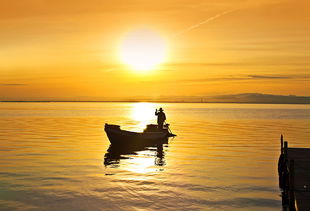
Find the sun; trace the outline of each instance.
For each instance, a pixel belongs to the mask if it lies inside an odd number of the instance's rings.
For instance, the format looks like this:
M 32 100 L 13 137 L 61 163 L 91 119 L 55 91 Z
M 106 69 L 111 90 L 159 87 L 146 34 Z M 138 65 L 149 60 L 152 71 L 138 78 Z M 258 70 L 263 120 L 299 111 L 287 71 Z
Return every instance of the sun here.
M 166 43 L 162 37 L 157 33 L 151 30 L 139 29 L 141 30 L 136 30 L 129 33 L 125 36 L 120 46 L 120 57 L 123 63 L 130 66 L 133 69 L 139 71 L 145 71 L 154 69 L 160 64 L 165 61 L 167 54 L 167 47 Z

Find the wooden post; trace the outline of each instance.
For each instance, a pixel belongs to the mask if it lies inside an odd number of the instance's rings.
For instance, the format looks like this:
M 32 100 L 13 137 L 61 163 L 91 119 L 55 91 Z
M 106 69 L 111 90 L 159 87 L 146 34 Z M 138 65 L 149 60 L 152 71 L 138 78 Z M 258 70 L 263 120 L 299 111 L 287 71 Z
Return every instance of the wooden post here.
M 281 133 L 281 154 L 283 154 L 283 135 Z
M 289 210 L 295 210 L 295 204 L 294 187 L 294 178 L 295 174 L 294 169 L 294 160 L 290 160 L 289 165 Z
M 284 141 L 284 153 L 286 159 L 287 157 L 288 142 L 287 141 Z
M 281 152 L 278 163 L 278 167 L 279 183 L 279 187 L 284 190 L 285 190 L 285 183 L 286 185 L 285 180 L 286 177 L 285 172 L 286 172 L 285 169 L 286 166 L 285 159 L 283 144 L 284 144 L 283 141 L 283 135 L 281 135 Z
M 283 189 L 287 191 L 289 188 L 289 180 L 288 176 L 289 172 L 289 165 L 287 157 L 288 147 L 288 142 L 286 141 L 284 141 L 284 151 L 283 156 L 284 160 L 283 167 L 283 172 L 284 176 L 283 174 L 284 185 Z

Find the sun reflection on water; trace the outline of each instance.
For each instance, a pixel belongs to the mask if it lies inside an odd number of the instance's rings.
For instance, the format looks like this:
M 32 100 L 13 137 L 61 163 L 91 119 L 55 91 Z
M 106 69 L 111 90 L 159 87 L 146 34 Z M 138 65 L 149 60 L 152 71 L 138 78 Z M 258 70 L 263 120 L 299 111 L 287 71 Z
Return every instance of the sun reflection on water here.
M 140 174 L 154 173 L 159 171 L 163 171 L 163 166 L 166 166 L 164 148 L 168 146 L 166 142 L 165 144 L 159 144 L 152 146 L 128 146 L 119 148 L 118 146 L 110 146 L 105 155 L 104 165 L 113 169 L 116 168 L 120 168 L 126 171 L 135 173 Z
M 136 125 L 138 129 L 143 130 L 147 124 L 155 124 L 156 122 L 155 110 L 158 106 L 157 104 L 153 103 L 134 103 L 136 104 L 132 104 L 131 113 L 131 115 L 132 119 L 138 122 L 137 125 Z
M 127 163 L 126 167 L 124 169 L 128 171 L 130 171 L 136 173 L 144 174 L 145 173 L 150 173 L 156 171 L 154 167 L 154 158 L 152 157 L 143 157 L 143 155 L 137 155 L 139 156 L 135 157 Z

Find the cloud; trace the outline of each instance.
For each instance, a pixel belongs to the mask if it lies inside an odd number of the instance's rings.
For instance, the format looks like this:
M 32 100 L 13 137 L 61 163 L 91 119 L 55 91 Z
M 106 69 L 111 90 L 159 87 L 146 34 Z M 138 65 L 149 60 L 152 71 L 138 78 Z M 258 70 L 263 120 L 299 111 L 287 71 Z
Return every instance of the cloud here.
M 205 62 L 199 63 L 194 63 L 188 62 L 186 63 L 169 63 L 165 64 L 165 66 L 170 67 L 178 68 L 179 67 L 195 67 L 212 66 L 248 66 L 253 64 L 244 62 L 243 63 L 239 62 L 208 62 L 210 63 Z
M 15 83 L 4 83 L 0 84 L 0 86 L 26 86 L 29 84 Z
M 299 81 L 310 81 L 310 75 L 306 75 L 299 74 L 301 75 L 239 75 L 235 76 L 231 75 L 222 76 L 215 77 L 217 76 L 212 76 L 204 78 L 182 79 L 178 80 L 177 79 L 173 80 L 143 80 L 136 82 L 139 83 L 144 83 L 148 84 L 153 83 L 159 84 L 176 83 L 179 85 L 182 84 L 196 84 L 202 83 L 200 84 L 211 82 L 240 81 L 262 81 L 266 80 L 271 81 L 292 80 Z
M 308 67 L 310 68 L 309 56 L 305 57 L 301 56 L 296 58 L 292 57 L 274 57 L 271 59 L 269 59 L 257 57 L 253 59 L 241 62 L 229 62 L 231 61 L 223 62 L 189 62 L 171 63 L 167 63 L 163 66 L 175 68 L 186 67 L 254 67 L 261 66 L 259 67 L 271 66 L 302 67 Z
M 239 7 L 234 9 L 224 11 L 208 18 L 202 21 L 192 25 L 177 33 L 176 32 L 176 36 L 178 36 L 191 31 L 202 26 L 211 22 L 221 17 L 239 10 L 254 7 L 259 7 L 263 5 L 270 4 L 277 4 L 282 2 L 286 0 L 280 0 L 270 1 L 271 0 L 264 2 L 265 1 L 261 1 L 254 4 L 249 4 L 250 1 L 246 2 L 241 1 Z
M 249 78 L 254 79 L 289 79 L 294 77 L 288 76 L 280 76 L 264 75 L 248 75 Z
M 240 9 L 235 9 L 231 10 L 225 11 L 221 13 L 219 13 L 202 21 L 187 28 L 177 33 L 176 36 L 178 36 L 191 31 L 197 28 L 201 27 L 201 26 L 213 21 L 225 15 L 233 12 L 238 10 Z
M 184 80 L 182 81 L 189 82 L 206 82 L 225 81 L 237 81 L 256 80 L 286 80 L 290 79 L 305 80 L 310 80 L 310 75 L 243 75 L 245 76 L 241 75 L 240 76 L 236 76 L 218 77 L 213 77 L 194 79 L 190 79 Z

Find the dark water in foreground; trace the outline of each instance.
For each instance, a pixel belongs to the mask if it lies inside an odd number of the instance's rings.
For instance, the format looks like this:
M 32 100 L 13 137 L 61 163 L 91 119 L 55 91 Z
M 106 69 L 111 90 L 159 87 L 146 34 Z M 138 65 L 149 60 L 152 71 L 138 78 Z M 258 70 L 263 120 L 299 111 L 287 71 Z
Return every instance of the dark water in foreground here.
M 279 153 L 279 139 L 281 132 L 292 147 L 310 147 L 310 105 L 256 105 L 222 104 L 159 104 L 137 103 L 0 103 L 0 210 L 153 210 L 157 209 L 168 210 L 281 210 L 281 199 L 279 195 L 277 172 L 277 161 Z M 102 128 L 105 122 L 124 125 L 124 129 L 142 131 L 144 125 L 150 122 L 155 122 L 154 110 L 160 106 L 164 107 L 172 130 L 178 136 L 162 146 L 125 150 L 119 154 L 107 153 L 109 142 Z

